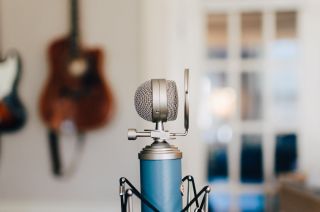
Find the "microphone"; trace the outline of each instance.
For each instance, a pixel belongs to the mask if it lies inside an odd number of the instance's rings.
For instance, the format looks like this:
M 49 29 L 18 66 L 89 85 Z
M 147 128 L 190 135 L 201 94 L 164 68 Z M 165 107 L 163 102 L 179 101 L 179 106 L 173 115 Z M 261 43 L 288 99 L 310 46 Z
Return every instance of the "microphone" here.
M 153 79 L 146 82 L 139 86 L 135 93 L 134 102 L 136 110 L 140 117 L 147 121 L 150 121 L 156 124 L 155 130 L 145 130 L 142 132 L 138 132 L 134 129 L 128 129 L 128 140 L 135 140 L 139 137 L 151 137 L 155 141 L 150 145 L 145 147 L 139 154 L 140 164 L 141 194 L 156 207 L 160 211 L 182 211 L 182 198 L 180 189 L 181 183 L 181 162 L 182 154 L 177 147 L 171 145 L 166 141 L 173 139 L 177 136 L 186 136 L 188 131 L 188 119 L 189 71 L 187 68 L 185 71 L 185 133 L 173 133 L 164 129 L 164 122 L 176 120 L 178 113 L 178 93 L 176 84 L 173 80 L 159 79 Z M 152 211 L 146 204 L 142 203 L 142 211 L 147 212 Z
M 192 176 L 187 176 L 182 179 L 181 166 L 182 152 L 176 147 L 168 143 L 169 140 L 176 139 L 177 136 L 187 136 L 189 127 L 189 70 L 185 68 L 184 77 L 184 132 L 180 133 L 176 132 L 171 132 L 164 128 L 164 122 L 177 120 L 179 102 L 177 86 L 175 82 L 171 80 L 161 79 L 153 79 L 145 82 L 138 87 L 135 93 L 134 100 L 135 109 L 140 117 L 147 121 L 155 123 L 155 129 L 147 129 L 139 132 L 135 129 L 128 129 L 128 140 L 135 140 L 140 137 L 149 137 L 153 139 L 153 143 L 143 148 L 138 155 L 140 162 L 140 179 L 141 193 L 124 177 L 120 178 L 120 186 L 121 212 L 132 212 L 132 194 L 141 199 L 141 212 L 155 212 L 153 211 L 166 212 L 191 211 L 192 204 L 196 204 L 197 211 L 208 211 L 208 195 L 210 191 L 210 187 L 206 185 L 198 194 L 196 191 L 194 181 Z M 183 205 L 182 196 L 184 192 L 183 183 L 188 180 L 186 207 L 182 209 Z M 204 195 L 201 205 L 198 200 L 203 193 Z M 191 201 L 191 187 L 193 190 L 193 198 Z M 130 189 L 125 189 L 125 184 L 129 185 Z

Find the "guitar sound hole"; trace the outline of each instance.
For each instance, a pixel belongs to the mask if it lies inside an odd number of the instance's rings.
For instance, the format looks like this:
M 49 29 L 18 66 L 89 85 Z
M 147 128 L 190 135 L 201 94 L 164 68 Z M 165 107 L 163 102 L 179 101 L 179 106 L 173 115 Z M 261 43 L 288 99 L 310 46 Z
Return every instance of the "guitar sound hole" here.
M 69 74 L 74 77 L 82 77 L 88 70 L 88 62 L 83 58 L 76 58 L 70 61 L 68 68 Z

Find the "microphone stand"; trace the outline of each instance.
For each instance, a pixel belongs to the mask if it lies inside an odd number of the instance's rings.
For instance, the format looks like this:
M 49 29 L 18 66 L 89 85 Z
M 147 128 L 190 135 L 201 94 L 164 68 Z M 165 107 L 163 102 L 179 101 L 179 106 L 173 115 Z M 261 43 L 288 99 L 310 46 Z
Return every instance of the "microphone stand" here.
M 194 179 L 191 175 L 187 175 L 189 176 L 185 176 L 182 180 L 182 184 L 186 181 L 188 182 L 187 185 L 187 200 L 185 208 L 182 209 L 181 212 L 191 212 L 191 208 L 194 204 L 195 202 L 196 206 L 195 212 L 200 211 L 208 212 L 208 200 L 209 194 L 211 190 L 210 186 L 207 186 L 203 187 L 199 193 L 196 192 L 196 188 L 195 184 Z M 133 212 L 133 205 L 132 196 L 134 195 L 137 197 L 145 204 L 151 209 L 155 212 L 161 212 L 151 203 L 134 187 L 130 181 L 123 177 L 121 177 L 119 181 L 120 182 L 119 191 L 121 207 L 121 212 Z M 193 196 L 194 194 L 194 196 L 192 200 L 190 200 L 191 193 L 191 189 L 190 188 L 192 184 Z M 202 195 L 204 195 L 202 199 L 201 204 L 199 204 L 199 200 Z M 130 188 L 126 189 L 126 185 L 130 186 L 128 187 Z M 182 194 L 183 196 L 183 192 L 182 190 Z

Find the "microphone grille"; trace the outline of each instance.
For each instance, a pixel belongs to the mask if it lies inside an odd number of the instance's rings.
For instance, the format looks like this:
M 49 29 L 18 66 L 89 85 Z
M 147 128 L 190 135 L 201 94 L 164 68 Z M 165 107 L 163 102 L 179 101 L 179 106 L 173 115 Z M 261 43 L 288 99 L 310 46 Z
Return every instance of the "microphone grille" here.
M 171 80 L 167 80 L 167 97 L 168 115 L 167 120 L 169 121 L 176 120 L 178 112 L 178 94 L 176 84 L 175 82 Z
M 137 88 L 135 95 L 134 102 L 136 110 L 139 115 L 139 116 L 148 121 L 152 121 L 153 120 L 152 116 L 153 106 L 153 98 L 152 85 L 151 80 L 149 80 L 144 83 Z M 170 80 L 166 80 L 167 103 L 168 114 L 167 115 L 167 121 L 171 121 L 176 119 L 177 118 L 178 108 L 178 94 L 176 84 L 174 81 Z
M 150 80 L 148 81 L 147 81 L 138 87 L 135 94 L 134 102 L 136 110 L 139 115 L 139 116 L 148 121 L 152 121 L 152 105 L 153 100 L 152 95 L 152 87 L 151 80 Z

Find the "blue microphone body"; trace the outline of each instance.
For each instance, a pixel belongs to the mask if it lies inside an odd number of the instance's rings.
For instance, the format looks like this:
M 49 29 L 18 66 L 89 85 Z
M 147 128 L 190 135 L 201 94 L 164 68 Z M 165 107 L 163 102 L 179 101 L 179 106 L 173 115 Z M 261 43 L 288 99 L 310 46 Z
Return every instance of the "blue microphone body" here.
M 182 154 L 176 147 L 172 146 L 165 142 L 163 143 L 158 142 L 144 148 L 139 154 L 140 162 L 140 166 L 141 192 L 144 197 L 161 212 L 176 212 L 182 210 L 182 197 L 180 189 L 182 176 L 181 175 L 181 162 Z M 153 210 L 146 205 L 142 203 L 141 210 L 143 212 L 153 212 Z

